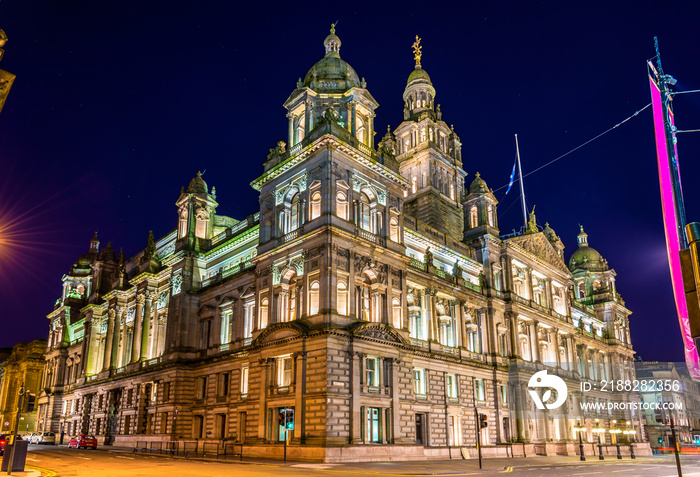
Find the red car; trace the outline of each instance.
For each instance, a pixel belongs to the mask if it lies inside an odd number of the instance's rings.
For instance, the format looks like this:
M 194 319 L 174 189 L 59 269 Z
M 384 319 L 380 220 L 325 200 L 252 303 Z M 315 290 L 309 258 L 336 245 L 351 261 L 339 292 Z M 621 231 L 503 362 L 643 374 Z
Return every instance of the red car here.
M 86 448 L 90 447 L 93 449 L 97 449 L 97 441 L 95 437 L 91 435 L 80 435 L 70 439 L 68 446 L 69 448 L 73 447 L 77 449 L 82 448 Z
M 6 442 L 6 435 L 2 434 L 0 434 L 0 455 L 4 455 L 4 453 Z

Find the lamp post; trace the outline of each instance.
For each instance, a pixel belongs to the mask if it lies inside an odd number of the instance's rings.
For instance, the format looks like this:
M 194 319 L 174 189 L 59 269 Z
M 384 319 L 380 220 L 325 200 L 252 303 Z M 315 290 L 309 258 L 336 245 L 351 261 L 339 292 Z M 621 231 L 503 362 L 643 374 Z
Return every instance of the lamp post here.
M 592 432 L 596 434 L 597 434 L 598 441 L 599 455 L 599 460 L 604 460 L 601 441 L 600 434 L 605 432 L 605 428 L 601 427 L 600 428 L 600 424 L 599 419 L 595 419 L 596 424 L 594 428 L 592 428 Z
M 584 452 L 584 447 L 582 441 L 582 433 L 586 431 L 586 428 L 582 426 L 580 422 L 578 422 L 573 428 L 575 432 L 579 433 L 578 434 L 580 453 L 580 458 L 581 462 L 586 460 Z
M 634 453 L 634 444 L 633 446 L 634 435 L 636 434 L 636 430 L 631 427 L 631 421 L 627 421 L 626 423 L 627 425 L 627 429 L 623 432 L 628 438 L 630 444 L 631 454 L 631 459 L 636 459 L 636 457 Z
M 616 427 L 611 426 L 611 428 L 609 431 L 614 437 L 616 446 L 617 454 L 617 459 L 622 459 L 621 453 L 620 450 L 620 445 L 618 437 L 618 434 L 622 432 L 622 430 Z M 617 420 L 613 420 L 611 424 L 616 425 L 617 424 Z

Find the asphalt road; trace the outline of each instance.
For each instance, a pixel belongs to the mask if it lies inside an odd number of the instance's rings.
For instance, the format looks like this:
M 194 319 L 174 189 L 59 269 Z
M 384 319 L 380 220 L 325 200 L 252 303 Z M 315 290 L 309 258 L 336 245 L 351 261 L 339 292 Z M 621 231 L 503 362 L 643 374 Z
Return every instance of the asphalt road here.
M 637 476 L 644 477 L 677 477 L 675 462 L 671 456 L 618 461 L 614 460 L 599 461 L 590 459 L 584 464 L 573 458 L 484 459 L 484 469 L 480 471 L 476 460 L 428 461 L 416 462 L 356 464 L 288 463 L 274 461 L 236 462 L 217 462 L 177 459 L 101 448 L 97 450 L 77 450 L 64 447 L 30 445 L 26 463 L 29 468 L 41 470 L 44 477 L 87 477 L 158 476 L 174 477 L 211 476 L 259 477 L 264 476 L 284 477 L 303 476 L 307 477 L 326 476 L 416 476 L 425 475 L 460 476 L 468 475 L 497 476 L 505 474 L 531 477 L 549 476 L 584 477 L 590 476 L 611 477 Z M 700 456 L 682 456 L 684 477 L 700 477 Z

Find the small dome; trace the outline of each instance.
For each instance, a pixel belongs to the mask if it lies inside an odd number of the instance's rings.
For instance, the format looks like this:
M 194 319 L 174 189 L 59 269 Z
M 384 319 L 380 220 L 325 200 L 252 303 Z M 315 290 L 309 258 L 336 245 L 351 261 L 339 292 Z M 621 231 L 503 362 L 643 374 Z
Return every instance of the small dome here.
M 311 87 L 312 83 L 315 90 L 347 90 L 353 87 L 357 87 L 361 85 L 360 78 L 352 67 L 346 62 L 340 58 L 339 52 L 341 44 L 339 37 L 335 35 L 335 25 L 332 23 L 330 33 L 324 40 L 324 45 L 326 52 L 324 58 L 315 63 L 306 75 L 302 85 L 304 87 Z
M 417 81 L 423 83 L 427 83 L 432 85 L 430 77 L 428 73 L 420 66 L 416 66 L 414 70 L 410 74 L 407 81 L 407 86 L 411 84 L 412 82 Z
M 546 222 L 544 227 L 543 232 L 547 239 L 552 243 L 556 242 L 560 240 L 555 231 L 550 227 L 548 222 Z
M 571 271 L 582 270 L 598 272 L 607 271 L 609 267 L 607 262 L 598 251 L 588 245 L 588 236 L 584 231 L 582 225 L 578 237 L 579 248 L 574 252 L 570 258 L 568 267 Z
M 197 176 L 192 179 L 189 184 L 187 191 L 189 193 L 201 193 L 208 194 L 208 187 L 206 183 L 202 178 L 202 174 L 201 171 L 197 173 Z
M 479 172 L 476 172 L 475 177 L 471 184 L 469 188 L 469 192 L 478 194 L 483 193 L 489 193 L 490 191 L 485 181 L 481 177 Z
M 116 254 L 114 250 L 111 245 L 110 241 L 105 248 L 101 251 L 99 257 L 101 261 L 116 261 Z

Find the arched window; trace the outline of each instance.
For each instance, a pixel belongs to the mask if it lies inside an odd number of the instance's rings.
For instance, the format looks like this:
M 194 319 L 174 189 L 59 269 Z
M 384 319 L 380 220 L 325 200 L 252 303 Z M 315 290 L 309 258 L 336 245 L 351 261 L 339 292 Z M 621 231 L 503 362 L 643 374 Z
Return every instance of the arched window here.
M 349 211 L 347 195 L 346 196 L 345 192 L 339 191 L 336 196 L 336 215 L 340 218 L 344 220 L 349 220 Z
M 492 205 L 488 205 L 487 211 L 488 217 L 488 222 L 489 226 L 494 226 L 494 220 L 493 207 Z
M 401 315 L 401 304 L 399 299 L 395 297 L 392 301 L 392 308 L 393 326 L 398 329 L 401 329 L 402 326 L 401 321 L 402 316 Z
M 260 320 L 259 327 L 260 329 L 265 328 L 268 322 L 268 314 L 269 302 L 267 298 L 263 298 L 260 304 Z
M 583 298 L 586 297 L 586 289 L 585 284 L 586 283 L 582 282 L 580 284 L 579 282 L 578 288 L 579 298 Z
M 305 125 L 305 115 L 303 114 L 301 115 L 300 115 L 297 121 L 296 134 L 296 140 L 295 144 L 302 141 L 305 135 L 304 129 Z
M 348 288 L 346 282 L 342 281 L 338 281 L 337 288 L 337 310 L 339 314 L 344 315 L 348 315 Z
M 296 284 L 296 281 L 292 279 L 289 284 L 288 295 L 288 321 L 292 321 L 299 317 L 297 315 L 298 299 L 298 288 Z
M 358 115 L 356 117 L 356 137 L 361 143 L 365 143 L 365 139 L 366 135 L 365 130 L 365 124 L 363 119 Z
M 399 226 L 398 219 L 394 217 L 393 216 L 390 220 L 390 239 L 395 242 L 399 242 Z
M 526 335 L 520 335 L 521 354 L 523 359 L 527 361 L 531 361 L 531 357 L 529 337 Z
M 296 193 L 291 201 L 290 210 L 290 227 L 288 231 L 292 231 L 297 229 L 301 223 L 300 219 L 300 194 Z
M 368 321 L 372 321 L 373 310 L 372 308 L 371 285 L 370 280 L 366 278 L 362 285 L 361 290 L 361 319 Z
M 319 301 L 320 297 L 319 288 L 319 281 L 315 281 L 311 283 L 309 293 L 309 314 L 312 315 L 319 313 Z
M 414 176 L 412 179 L 411 184 L 411 193 L 416 193 L 417 189 L 417 177 Z
M 312 194 L 311 199 L 311 220 L 315 219 L 321 215 L 321 194 L 318 190 Z
M 369 197 L 364 192 L 361 194 L 360 213 L 360 227 L 368 231 L 372 232 L 371 215 L 371 207 Z
M 470 210 L 470 227 L 475 229 L 478 225 L 478 211 L 476 206 L 472 206 Z

